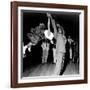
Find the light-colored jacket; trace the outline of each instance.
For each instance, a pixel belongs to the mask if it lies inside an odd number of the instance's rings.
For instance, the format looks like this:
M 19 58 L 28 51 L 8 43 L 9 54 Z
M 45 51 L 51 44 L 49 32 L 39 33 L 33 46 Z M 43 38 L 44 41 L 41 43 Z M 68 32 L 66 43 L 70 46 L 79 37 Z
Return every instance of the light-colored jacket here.
M 62 34 L 57 34 L 57 38 L 56 49 L 56 54 L 61 52 L 63 53 L 67 52 L 66 51 L 65 47 L 66 41 Z

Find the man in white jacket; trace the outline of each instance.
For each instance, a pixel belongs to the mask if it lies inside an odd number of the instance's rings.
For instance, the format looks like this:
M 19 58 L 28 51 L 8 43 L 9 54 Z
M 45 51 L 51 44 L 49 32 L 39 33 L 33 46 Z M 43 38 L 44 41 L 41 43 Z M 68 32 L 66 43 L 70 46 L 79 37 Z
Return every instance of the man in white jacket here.
M 54 19 L 53 19 L 51 15 L 51 20 L 54 31 L 54 37 L 56 40 L 56 48 L 53 49 L 54 57 L 54 62 L 56 62 L 56 65 L 54 74 L 56 75 L 60 75 L 61 69 L 62 64 L 61 66 L 63 59 L 64 55 L 65 57 L 66 48 L 65 50 L 66 39 L 64 33 L 65 35 L 64 30 L 62 26 L 59 25 L 61 24 L 56 24 Z

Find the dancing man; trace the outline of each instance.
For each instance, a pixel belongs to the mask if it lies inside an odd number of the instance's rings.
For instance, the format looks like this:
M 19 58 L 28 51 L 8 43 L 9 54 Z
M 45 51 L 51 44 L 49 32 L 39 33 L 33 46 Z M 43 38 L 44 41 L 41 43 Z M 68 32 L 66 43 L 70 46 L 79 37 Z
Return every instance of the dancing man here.
M 62 63 L 64 55 L 65 57 L 66 48 L 65 50 L 66 39 L 64 33 L 65 35 L 64 30 L 62 26 L 59 25 L 61 24 L 56 24 L 54 19 L 53 19 L 51 15 L 51 20 L 54 31 L 54 37 L 56 40 L 56 49 L 54 48 L 53 52 L 54 50 L 54 62 L 56 62 L 56 65 L 54 74 L 56 75 L 60 75 L 61 69 L 62 64 L 61 66 Z

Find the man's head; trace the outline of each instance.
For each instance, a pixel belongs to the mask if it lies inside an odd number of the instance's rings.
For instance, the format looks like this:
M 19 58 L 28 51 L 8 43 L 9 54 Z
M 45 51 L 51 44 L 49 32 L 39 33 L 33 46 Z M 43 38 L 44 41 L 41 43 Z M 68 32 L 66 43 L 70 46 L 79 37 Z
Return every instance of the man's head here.
M 68 39 L 71 39 L 71 36 L 69 34 Z
M 58 33 L 61 34 L 63 33 L 62 30 L 61 26 L 59 25 L 61 24 L 56 24 L 57 30 Z

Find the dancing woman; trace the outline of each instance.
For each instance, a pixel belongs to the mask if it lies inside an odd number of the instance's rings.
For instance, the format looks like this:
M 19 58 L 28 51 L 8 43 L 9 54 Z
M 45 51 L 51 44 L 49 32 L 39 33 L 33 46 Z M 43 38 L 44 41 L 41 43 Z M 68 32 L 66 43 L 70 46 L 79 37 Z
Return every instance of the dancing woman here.
M 47 63 L 48 55 L 49 54 L 50 42 L 53 43 L 52 40 L 54 36 L 50 29 L 50 15 L 51 14 L 47 13 L 48 21 L 47 25 L 48 23 L 47 27 L 48 25 L 48 29 L 44 31 L 45 40 L 43 41 L 41 46 L 42 48 L 42 53 L 43 51 L 42 56 L 42 63 Z

